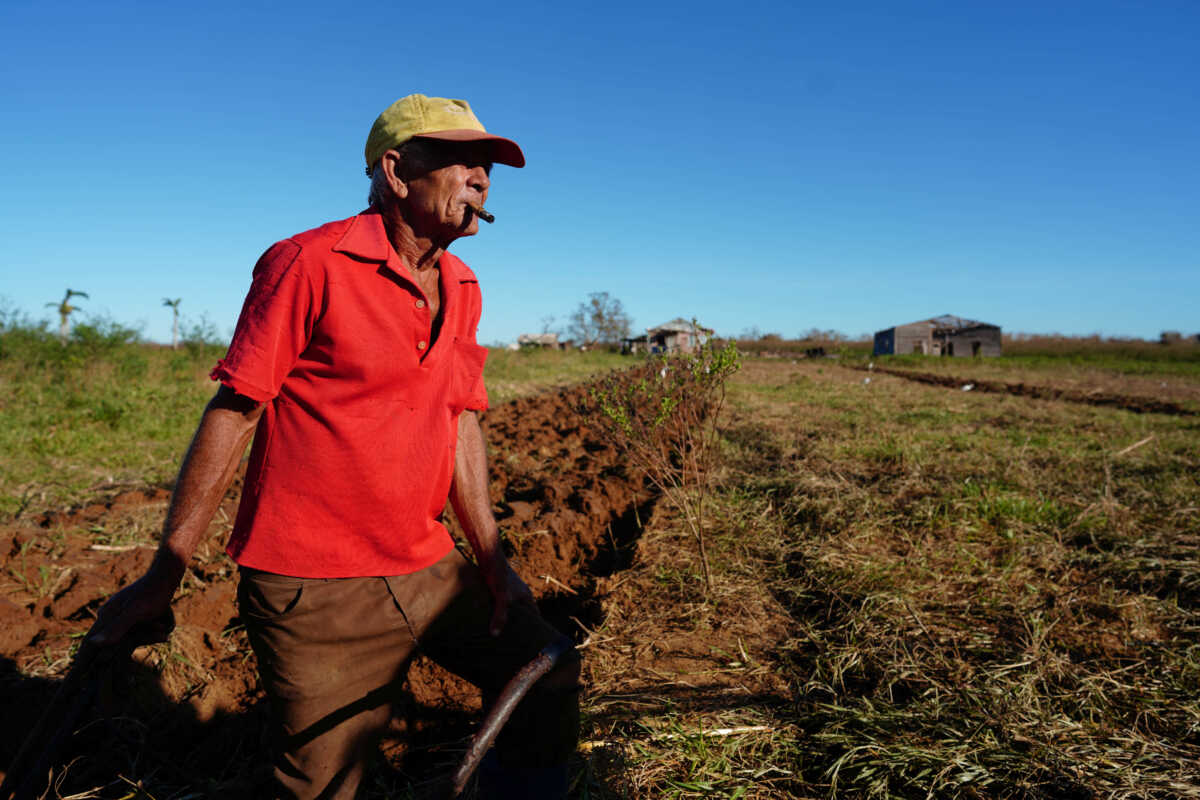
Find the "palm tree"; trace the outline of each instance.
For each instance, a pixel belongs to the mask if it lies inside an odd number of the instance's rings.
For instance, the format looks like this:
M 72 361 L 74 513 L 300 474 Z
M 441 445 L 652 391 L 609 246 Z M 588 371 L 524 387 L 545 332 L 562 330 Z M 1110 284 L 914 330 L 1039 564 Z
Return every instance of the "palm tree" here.
M 171 307 L 173 311 L 172 348 L 178 350 L 179 305 L 182 298 L 177 298 L 173 300 L 164 297 L 162 305 Z
M 68 288 L 64 296 L 63 300 L 59 303 L 50 302 L 45 305 L 48 307 L 57 307 L 60 317 L 60 331 L 59 333 L 60 343 L 65 346 L 67 342 L 69 331 L 69 320 L 70 314 L 79 309 L 69 303 L 70 299 L 75 296 L 79 296 L 90 299 L 87 293 Z

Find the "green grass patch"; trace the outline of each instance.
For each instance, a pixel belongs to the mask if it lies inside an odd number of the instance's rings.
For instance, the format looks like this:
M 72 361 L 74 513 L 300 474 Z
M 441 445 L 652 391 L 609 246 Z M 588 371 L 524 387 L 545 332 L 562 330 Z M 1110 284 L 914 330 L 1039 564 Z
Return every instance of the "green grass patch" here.
M 491 404 L 499 404 L 551 388 L 571 385 L 592 376 L 634 364 L 634 358 L 603 350 L 587 351 L 526 348 L 518 350 L 494 348 L 489 350 L 484 373 Z
M 164 484 L 172 479 L 201 412 L 214 389 L 206 374 L 224 349 L 203 344 L 177 351 L 137 342 L 135 333 L 110 326 L 106 331 L 88 333 L 64 346 L 53 337 L 25 329 L 0 331 L 0 479 L 0 516 L 11 516 L 28 509 L 41 510 L 81 501 L 123 485 Z
M 216 389 L 207 374 L 226 349 L 204 328 L 177 350 L 141 342 L 137 331 L 103 319 L 77 324 L 66 346 L 45 326 L 6 312 L 0 314 L 0 518 L 85 502 L 127 485 L 164 485 L 172 481 L 206 403 Z M 594 352 L 491 349 L 484 372 L 492 404 L 551 388 L 566 385 L 630 363 L 628 358 L 602 351 Z

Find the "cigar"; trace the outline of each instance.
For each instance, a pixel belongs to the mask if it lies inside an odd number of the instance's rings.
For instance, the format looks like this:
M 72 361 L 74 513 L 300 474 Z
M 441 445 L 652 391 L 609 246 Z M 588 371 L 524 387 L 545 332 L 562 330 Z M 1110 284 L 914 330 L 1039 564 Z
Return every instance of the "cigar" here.
M 477 207 L 467 203 L 467 207 L 471 209 L 477 217 L 490 224 L 495 221 L 495 217 L 485 209 L 482 207 Z

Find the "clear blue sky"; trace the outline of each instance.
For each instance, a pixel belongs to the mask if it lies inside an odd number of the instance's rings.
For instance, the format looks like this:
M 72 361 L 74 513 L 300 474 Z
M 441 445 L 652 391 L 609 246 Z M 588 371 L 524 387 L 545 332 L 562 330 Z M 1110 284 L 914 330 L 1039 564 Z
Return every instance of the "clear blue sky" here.
M 37 2 L 4 0 L 0 13 L 0 298 L 43 319 L 68 286 L 91 293 L 81 307 L 141 327 L 149 339 L 169 339 L 170 315 L 161 298 L 182 296 L 185 316 L 207 314 L 224 334 L 232 329 L 257 256 L 273 241 L 363 208 L 367 186 L 361 164 L 363 140 L 377 112 L 409 92 L 467 98 L 488 129 L 520 141 L 530 162 L 524 171 L 497 166 L 489 206 L 499 221 L 451 248 L 475 269 L 485 290 L 481 342 L 504 342 L 554 316 L 558 326 L 589 292 L 606 291 L 623 301 L 637 328 L 691 315 L 725 335 L 755 327 L 792 336 L 815 326 L 857 334 L 945 312 L 995 323 L 1010 331 L 1155 337 L 1162 329 L 1200 331 L 1200 4 L 1193 2 L 947 2 L 427 3 L 307 3 Z

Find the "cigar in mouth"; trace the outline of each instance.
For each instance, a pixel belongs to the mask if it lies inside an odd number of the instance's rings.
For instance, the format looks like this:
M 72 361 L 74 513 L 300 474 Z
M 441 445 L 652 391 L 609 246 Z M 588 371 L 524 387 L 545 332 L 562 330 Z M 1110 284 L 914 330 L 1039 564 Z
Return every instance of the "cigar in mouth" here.
M 495 217 L 481 206 L 478 207 L 467 203 L 467 207 L 471 209 L 474 214 L 484 221 L 490 224 L 495 221 Z

